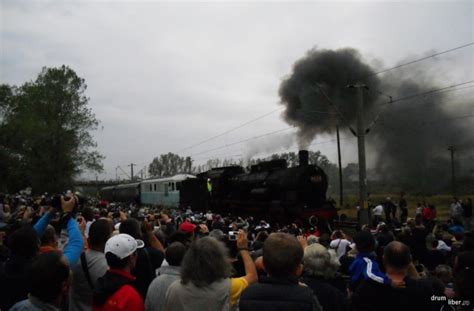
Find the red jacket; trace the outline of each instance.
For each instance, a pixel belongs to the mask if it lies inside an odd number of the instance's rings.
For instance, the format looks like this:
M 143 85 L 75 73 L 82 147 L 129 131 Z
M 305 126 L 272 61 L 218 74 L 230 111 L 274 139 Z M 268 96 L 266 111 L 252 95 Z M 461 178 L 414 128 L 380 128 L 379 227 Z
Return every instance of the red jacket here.
M 134 311 L 140 311 L 144 310 L 144 304 L 143 300 L 137 291 L 129 284 L 125 284 L 118 289 L 115 293 L 108 297 L 106 301 L 103 305 L 99 306 L 94 304 L 93 311 L 127 311 L 125 310 Z M 126 272 L 121 270 L 109 269 L 108 272 L 113 274 L 118 275 L 131 281 L 133 281 L 136 279 L 132 275 Z
M 434 209 L 428 208 L 430 207 L 425 207 L 422 212 L 423 216 L 423 218 L 429 221 L 434 220 L 436 217 L 436 210 Z

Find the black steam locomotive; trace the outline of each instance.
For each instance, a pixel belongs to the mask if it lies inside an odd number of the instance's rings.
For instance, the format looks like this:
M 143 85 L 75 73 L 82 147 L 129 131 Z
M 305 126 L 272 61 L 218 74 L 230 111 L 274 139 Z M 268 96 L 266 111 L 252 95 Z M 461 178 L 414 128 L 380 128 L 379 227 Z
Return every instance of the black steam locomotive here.
M 213 210 L 225 215 L 229 213 L 235 215 L 253 215 L 267 219 L 280 221 L 284 219 L 306 219 L 312 216 L 327 219 L 335 218 L 337 212 L 333 204 L 326 200 L 326 193 L 328 186 L 327 175 L 319 166 L 308 164 L 308 152 L 303 150 L 299 152 L 299 166 L 288 168 L 286 160 L 274 160 L 253 165 L 247 174 L 241 166 L 235 166 L 216 168 L 200 174 L 195 178 L 182 181 L 180 192 L 180 203 L 182 207 L 190 206 L 196 210 Z

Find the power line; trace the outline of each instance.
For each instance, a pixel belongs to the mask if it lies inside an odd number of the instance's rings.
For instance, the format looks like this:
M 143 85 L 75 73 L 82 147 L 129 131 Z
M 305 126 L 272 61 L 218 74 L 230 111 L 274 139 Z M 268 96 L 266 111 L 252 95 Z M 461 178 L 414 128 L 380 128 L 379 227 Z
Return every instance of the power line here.
M 279 108 L 271 111 L 267 113 L 250 120 L 240 125 L 225 131 L 225 132 L 216 135 L 201 141 L 188 147 L 181 149 L 174 153 L 178 153 L 186 150 L 191 149 L 205 143 L 215 139 L 223 136 L 229 133 L 246 126 L 252 123 L 262 119 L 278 111 L 283 109 L 285 107 L 281 107 Z
M 284 109 L 284 107 L 279 107 L 281 108 L 276 109 L 258 117 L 226 131 L 220 134 L 211 137 L 199 142 L 195 144 L 177 151 L 175 152 L 178 153 L 196 147 L 210 141 L 223 136 L 227 134 L 243 127 L 266 117 L 280 110 Z M 308 113 L 323 114 L 330 114 L 333 112 L 327 111 L 307 111 Z
M 417 123 L 413 124 L 405 123 L 401 125 L 403 126 L 392 126 L 388 125 L 383 122 L 382 123 L 383 128 L 386 129 L 399 132 L 402 131 L 407 131 L 412 133 L 416 133 L 424 127 L 431 126 L 435 126 L 436 123 L 449 121 L 456 120 L 465 119 L 474 117 L 474 112 L 473 114 L 469 114 L 457 116 L 452 117 L 448 118 L 437 119 L 428 121 L 421 121 Z
M 392 104 L 398 102 L 407 100 L 418 97 L 432 94 L 437 93 L 441 93 L 441 91 L 443 91 L 454 88 L 458 86 L 474 83 L 474 80 L 464 82 L 445 87 L 428 91 L 411 95 L 399 98 L 397 98 L 383 104 L 383 105 Z
M 368 77 L 376 75 L 390 71 L 396 69 L 416 63 L 435 57 L 444 54 L 464 48 L 474 45 L 474 41 L 470 43 L 466 44 L 453 48 L 440 52 L 424 57 L 405 63 L 389 68 L 382 70 L 366 76 L 364 77 Z
M 250 124 L 266 117 L 278 111 L 283 109 L 284 107 L 279 108 L 271 111 L 267 113 L 250 120 L 240 125 L 235 127 L 216 135 L 210 137 L 190 146 L 180 149 L 174 153 L 178 153 L 198 146 L 225 135 L 236 130 L 246 126 Z M 389 68 L 376 72 L 365 77 L 376 75 L 396 69 L 419 62 L 441 55 L 467 47 L 474 45 L 474 41 L 470 43 L 466 44 L 453 48 L 440 52 L 418 59 L 402 64 Z M 323 112 L 321 111 L 317 113 L 331 113 L 329 112 Z M 334 105 L 333 106 L 337 111 L 338 109 Z M 339 110 L 338 113 L 341 117 L 341 114 Z M 390 97 L 390 96 L 383 94 L 384 95 Z
M 241 154 L 239 155 L 234 155 L 229 154 L 225 155 L 221 155 L 208 157 L 198 159 L 201 160 L 215 159 L 217 158 L 224 157 L 224 159 L 228 156 L 232 157 L 237 156 L 241 156 Z M 336 140 L 338 139 L 330 139 L 332 140 L 327 140 L 325 141 L 312 143 L 306 147 L 308 148 L 312 146 L 318 145 L 325 144 L 338 141 Z M 344 138 L 340 138 L 340 140 L 345 140 L 353 138 L 351 137 L 342 137 Z M 295 148 L 292 148 L 288 150 L 295 150 Z
M 431 123 L 437 123 L 446 121 L 451 120 L 456 120 L 468 118 L 474 117 L 474 112 L 473 114 L 469 114 L 465 115 L 457 116 L 449 118 L 440 119 L 428 121 L 424 122 L 426 121 L 421 122 L 421 125 L 424 126 L 425 126 Z
M 241 140 L 239 141 L 224 145 L 211 149 L 200 152 L 190 155 L 191 157 L 194 156 L 214 151 L 222 149 L 239 144 L 252 140 L 276 134 L 282 132 L 287 131 L 294 128 L 295 127 L 289 127 L 287 128 L 286 128 L 274 131 L 260 135 Z

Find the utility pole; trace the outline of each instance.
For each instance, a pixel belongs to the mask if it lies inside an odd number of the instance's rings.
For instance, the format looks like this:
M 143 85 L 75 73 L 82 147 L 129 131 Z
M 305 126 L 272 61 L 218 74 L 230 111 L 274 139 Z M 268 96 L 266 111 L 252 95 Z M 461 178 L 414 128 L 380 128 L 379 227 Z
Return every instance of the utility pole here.
M 134 177 L 133 168 L 136 164 L 132 163 L 129 165 L 127 165 L 131 167 L 131 181 L 133 182 L 134 181 Z
M 366 85 L 360 83 L 356 83 L 356 84 L 348 86 L 350 88 L 356 88 L 358 92 L 357 115 L 357 133 L 358 151 L 359 173 L 359 205 L 360 211 L 358 219 L 360 225 L 367 224 L 370 222 L 370 214 L 366 204 L 367 187 L 366 172 L 365 142 L 365 136 L 366 128 L 365 130 L 364 109 L 364 89 L 368 89 Z
M 451 166 L 452 184 L 452 196 L 454 196 L 456 195 L 456 191 L 455 174 L 454 156 L 454 153 L 456 150 L 454 146 L 447 147 L 450 152 L 451 156 Z
M 342 172 L 341 155 L 340 140 L 339 129 L 339 125 L 336 125 L 337 143 L 338 156 L 339 174 L 339 187 L 340 193 L 339 204 L 342 209 L 343 203 L 343 185 Z

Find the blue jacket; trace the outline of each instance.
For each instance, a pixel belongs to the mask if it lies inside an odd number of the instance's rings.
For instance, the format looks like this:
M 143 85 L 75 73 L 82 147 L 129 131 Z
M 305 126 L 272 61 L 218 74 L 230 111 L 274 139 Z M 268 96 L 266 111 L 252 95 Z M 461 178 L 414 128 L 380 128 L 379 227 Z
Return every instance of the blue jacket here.
M 354 285 L 358 283 L 363 280 L 371 280 L 378 283 L 385 284 L 390 284 L 391 280 L 383 273 L 380 270 L 377 262 L 374 260 L 373 255 L 365 253 L 359 253 L 349 267 L 348 271 L 351 276 L 351 285 Z
M 84 241 L 80 230 L 77 221 L 72 218 L 70 218 L 67 224 L 67 231 L 69 239 L 66 245 L 63 250 L 63 255 L 68 261 L 71 268 L 78 262 L 84 246 Z M 51 216 L 48 212 L 33 226 L 40 239 L 44 232 L 50 221 Z

